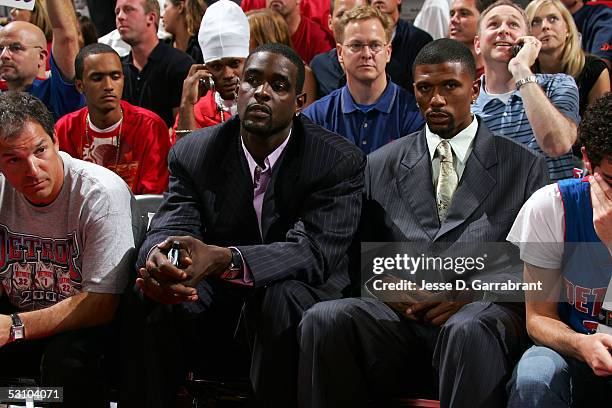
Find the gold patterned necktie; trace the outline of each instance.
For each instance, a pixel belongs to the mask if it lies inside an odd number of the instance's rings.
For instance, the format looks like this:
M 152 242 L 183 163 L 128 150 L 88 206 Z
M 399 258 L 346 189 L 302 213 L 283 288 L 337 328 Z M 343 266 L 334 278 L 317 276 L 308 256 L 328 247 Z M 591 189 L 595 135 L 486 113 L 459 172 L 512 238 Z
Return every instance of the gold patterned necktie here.
M 438 216 L 441 223 L 446 217 L 447 213 L 452 201 L 452 197 L 458 185 L 458 177 L 453 164 L 453 157 L 450 143 L 446 140 L 442 140 L 436 148 L 440 159 L 440 167 L 437 186 L 437 202 Z

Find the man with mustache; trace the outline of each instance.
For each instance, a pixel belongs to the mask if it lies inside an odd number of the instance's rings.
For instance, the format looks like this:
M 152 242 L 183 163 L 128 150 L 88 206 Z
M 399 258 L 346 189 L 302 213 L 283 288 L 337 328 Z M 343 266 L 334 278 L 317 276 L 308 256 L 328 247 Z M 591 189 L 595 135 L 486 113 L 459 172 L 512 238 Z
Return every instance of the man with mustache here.
M 396 139 L 419 130 L 424 125 L 424 120 L 418 111 L 412 94 L 392 82 L 384 70 L 391 56 L 391 24 L 389 19 L 377 9 L 367 6 L 360 6 L 345 12 L 339 23 L 336 49 L 339 61 L 345 68 L 347 85 L 316 101 L 305 109 L 304 114 L 316 123 L 349 139 L 367 154 Z
M 415 96 L 427 124 L 425 129 L 389 143 L 368 156 L 361 242 L 404 242 L 444 245 L 476 243 L 471 250 L 486 252 L 480 246 L 488 242 L 503 242 L 518 211 L 531 194 L 548 181 L 545 160 L 510 139 L 493 136 L 481 118 L 471 114 L 470 105 L 479 93 L 479 81 L 474 79 L 475 63 L 470 50 L 458 41 L 440 38 L 425 46 L 417 56 L 413 68 Z M 448 298 L 426 301 L 411 300 L 400 303 L 386 303 L 374 297 L 354 298 L 318 303 L 305 313 L 300 326 L 299 402 L 301 407 L 366 407 L 373 398 L 376 406 L 389 406 L 388 400 L 403 393 L 421 393 L 437 381 L 439 398 L 442 407 L 499 407 L 505 405 L 505 383 L 527 342 L 523 312 L 519 304 L 494 303 L 491 297 L 485 298 L 479 297 Z M 490 267 L 479 274 L 479 279 L 495 279 L 495 271 Z M 471 279 L 467 273 L 462 279 Z
M 526 16 L 522 8 L 510 0 L 498 0 L 481 12 L 475 43 L 476 54 L 481 54 L 484 65 L 485 74 L 482 78 L 481 92 L 472 108 L 473 112 L 481 116 L 489 128 L 498 133 L 524 144 L 545 156 L 547 161 L 551 180 L 557 180 L 572 177 L 574 164 L 571 149 L 577 139 L 577 124 L 579 120 L 579 100 L 577 87 L 573 78 L 564 74 L 532 74 L 531 67 L 537 58 L 542 42 L 529 34 L 529 27 Z M 514 44 L 521 44 L 523 48 L 513 57 L 513 48 Z
M 250 34 L 248 19 L 242 10 L 236 3 L 229 1 L 218 1 L 209 7 L 203 17 L 198 37 L 204 60 L 204 64 L 194 64 L 184 82 L 180 108 L 174 128 L 177 139 L 196 129 L 210 126 L 227 121 L 236 113 L 236 94 L 245 59 L 248 55 Z
M 73 111 L 83 106 L 84 102 L 82 97 L 77 91 L 73 83 L 74 75 L 74 59 L 78 51 L 78 35 L 76 17 L 72 3 L 68 0 L 51 1 L 47 6 L 47 10 L 52 27 L 53 39 L 50 61 L 51 75 L 47 78 L 43 76 L 48 55 L 46 39 L 41 29 L 31 23 L 20 21 L 13 21 L 0 30 L 0 77 L 7 82 L 8 90 L 28 92 L 42 100 L 51 112 L 56 120 L 65 114 Z
M 167 157 L 170 146 L 170 139 L 165 123 L 154 113 L 121 100 L 124 82 L 120 56 L 108 45 L 96 43 L 86 46 L 80 51 L 75 60 L 76 86 L 85 97 L 87 106 L 60 119 L 55 127 L 60 149 L 68 153 L 73 157 L 101 165 L 113 171 L 123 178 L 134 194 L 161 194 L 166 190 L 168 182 Z
M 304 64 L 291 48 L 278 44 L 265 44 L 255 49 L 246 60 L 237 99 L 238 114 L 223 124 L 195 131 L 179 140 L 169 153 L 170 183 L 169 191 L 151 223 L 151 228 L 141 249 L 138 263 L 141 277 L 136 283 L 149 298 L 164 304 L 175 304 L 172 314 L 177 329 L 167 328 L 149 334 L 149 330 L 164 325 L 155 322 L 165 309 L 158 304 L 150 315 L 150 327 L 135 328 L 144 337 L 142 354 L 150 365 L 156 363 L 153 357 L 164 357 L 161 368 L 147 369 L 145 381 L 155 381 L 170 390 L 175 389 L 177 379 L 172 377 L 179 363 L 189 361 L 196 365 L 209 365 L 215 357 L 227 367 L 227 359 L 237 356 L 240 348 L 232 338 L 241 315 L 241 330 L 249 340 L 250 356 L 244 356 L 242 363 L 250 361 L 250 377 L 258 407 L 285 407 L 297 405 L 297 326 L 304 311 L 318 301 L 338 298 L 349 283 L 347 251 L 357 227 L 361 205 L 365 159 L 363 153 L 343 137 L 317 126 L 298 113 L 303 105 Z M 179 269 L 172 265 L 167 256 L 174 240 L 180 243 Z M 146 397 L 144 390 L 139 388 L 135 392 Z M 166 398 L 161 406 L 172 406 Z M 146 390 L 156 389 L 148 383 Z

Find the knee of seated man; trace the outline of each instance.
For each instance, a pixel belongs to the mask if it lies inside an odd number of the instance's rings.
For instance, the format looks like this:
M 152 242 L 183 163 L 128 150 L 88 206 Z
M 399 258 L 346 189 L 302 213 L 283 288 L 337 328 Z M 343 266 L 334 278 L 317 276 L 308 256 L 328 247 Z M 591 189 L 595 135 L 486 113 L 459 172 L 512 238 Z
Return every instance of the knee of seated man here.
M 527 389 L 531 390 L 538 389 L 562 389 L 570 387 L 569 380 L 568 366 L 563 357 L 553 350 L 549 348 L 540 346 L 534 346 L 525 352 L 514 371 L 512 383 L 517 389 Z
M 484 305 L 474 304 L 473 303 L 465 306 L 447 320 L 443 325 L 441 329 L 441 335 L 453 340 L 454 342 L 458 340 L 467 340 L 475 338 L 473 337 L 486 336 L 489 332 L 487 326 L 488 318 L 483 313 L 479 313 L 479 309 Z
M 340 299 L 322 302 L 316 304 L 305 312 L 300 323 L 300 332 L 304 334 L 308 332 L 316 332 L 318 337 L 329 336 L 339 332 L 342 335 L 347 326 L 352 325 L 361 310 L 360 304 L 362 300 L 355 298 Z

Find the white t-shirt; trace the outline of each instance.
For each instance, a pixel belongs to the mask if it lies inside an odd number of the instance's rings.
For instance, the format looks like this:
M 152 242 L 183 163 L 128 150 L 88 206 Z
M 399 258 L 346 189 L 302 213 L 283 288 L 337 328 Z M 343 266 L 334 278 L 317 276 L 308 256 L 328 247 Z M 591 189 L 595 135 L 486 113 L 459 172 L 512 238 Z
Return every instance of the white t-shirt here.
M 85 291 L 89 292 L 118 294 L 124 292 L 133 263 L 135 251 L 135 236 L 139 230 L 135 201 L 128 187 L 120 177 L 103 167 L 72 158 L 64 152 L 59 152 L 64 165 L 64 183 L 59 195 L 53 203 L 40 207 L 31 204 L 0 175 L 0 279 L 1 287 L 13 305 L 21 311 L 36 310 L 50 306 L 66 298 Z
M 521 259 L 526 262 L 540 268 L 561 269 L 563 254 L 563 245 L 554 243 L 564 243 L 564 213 L 562 199 L 557 184 L 555 183 L 543 187 L 534 193 L 525 203 L 521 209 L 507 237 L 508 241 L 513 243 L 519 247 Z

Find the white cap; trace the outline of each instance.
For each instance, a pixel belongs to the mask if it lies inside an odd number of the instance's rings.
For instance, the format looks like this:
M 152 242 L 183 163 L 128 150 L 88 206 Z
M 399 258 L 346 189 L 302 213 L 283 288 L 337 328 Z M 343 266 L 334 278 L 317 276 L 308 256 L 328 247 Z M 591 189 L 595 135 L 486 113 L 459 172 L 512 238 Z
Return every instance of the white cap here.
M 219 0 L 208 7 L 203 17 L 200 27 L 198 37 L 198 41 L 200 45 L 205 63 L 223 58 L 246 58 L 249 53 L 250 32 L 248 20 L 244 12 L 237 4 L 230 0 Z

